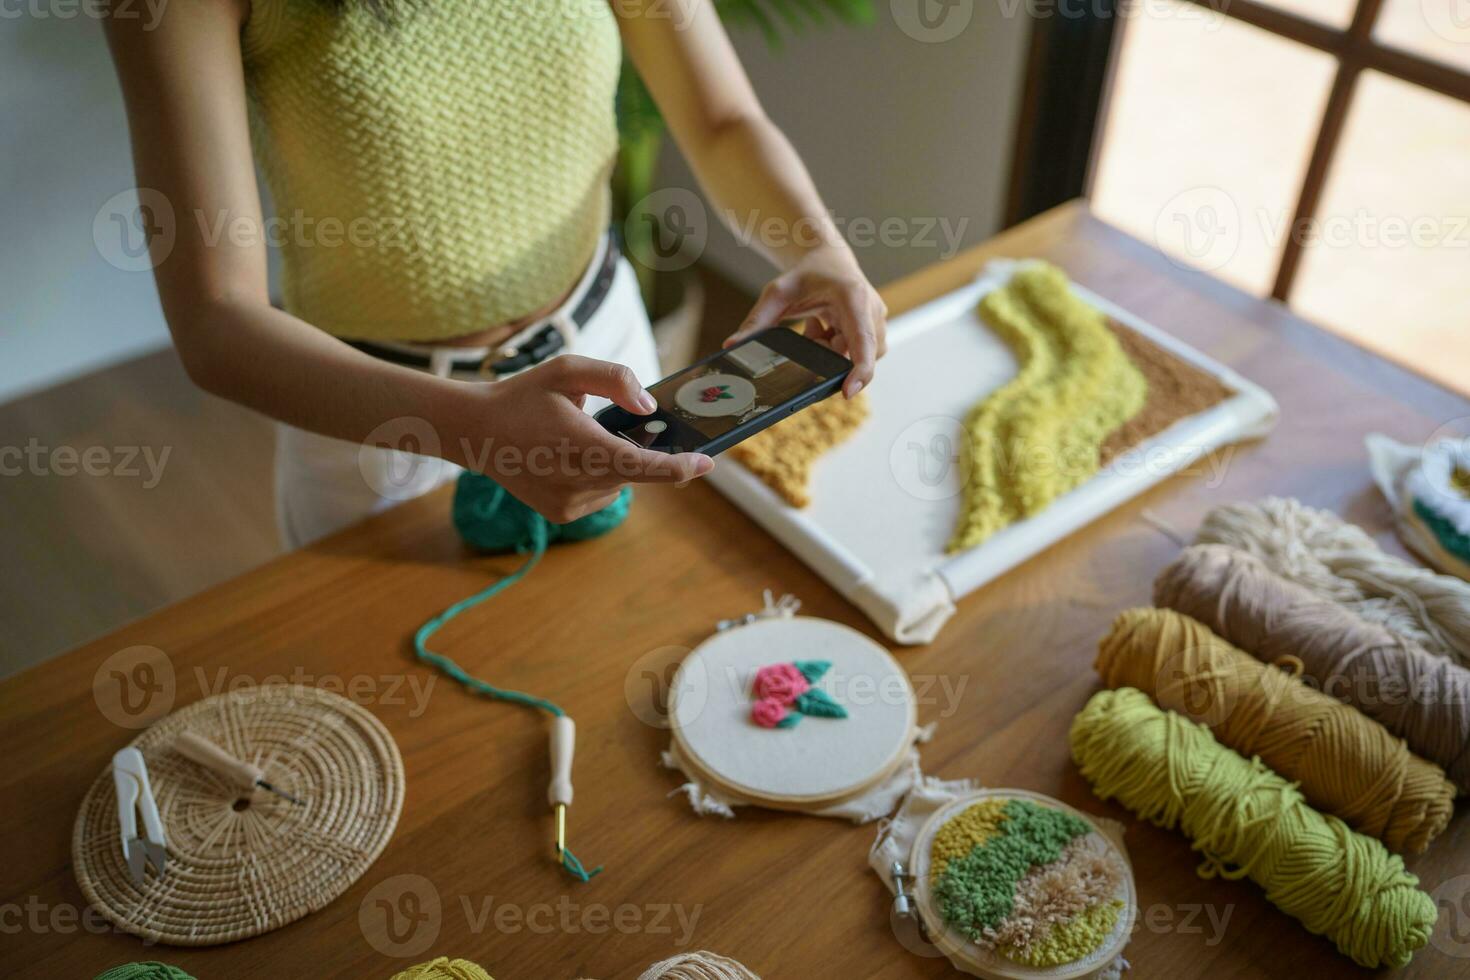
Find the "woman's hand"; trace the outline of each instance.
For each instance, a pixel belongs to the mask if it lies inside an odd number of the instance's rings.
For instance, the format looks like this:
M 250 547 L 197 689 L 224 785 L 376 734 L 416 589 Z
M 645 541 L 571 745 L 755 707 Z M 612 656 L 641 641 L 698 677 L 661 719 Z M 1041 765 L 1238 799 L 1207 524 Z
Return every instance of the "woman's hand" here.
M 471 398 L 450 414 L 455 436 L 445 448 L 446 458 L 493 478 L 512 494 L 555 524 L 571 521 L 609 505 L 627 483 L 684 483 L 713 469 L 711 458 L 695 453 L 672 455 L 640 448 L 608 432 L 582 410 L 587 395 L 604 397 L 633 414 L 648 415 L 656 409 L 655 401 L 626 366 L 575 355 L 562 355 L 506 380 L 483 386 L 464 386 Z
M 886 351 L 886 306 L 863 274 L 850 250 L 831 248 L 810 252 L 788 271 L 769 282 L 740 327 L 723 344 L 728 348 L 757 332 L 785 320 L 806 318 L 805 335 L 823 342 L 854 362 L 843 389 L 846 397 L 852 398 L 873 379 L 875 363 Z

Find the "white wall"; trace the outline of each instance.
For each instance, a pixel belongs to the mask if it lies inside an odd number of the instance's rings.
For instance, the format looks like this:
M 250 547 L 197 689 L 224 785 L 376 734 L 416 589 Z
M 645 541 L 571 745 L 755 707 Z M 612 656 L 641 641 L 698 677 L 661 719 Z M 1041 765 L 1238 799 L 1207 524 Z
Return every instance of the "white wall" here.
M 868 28 L 821 28 L 787 39 L 782 49 L 772 52 L 754 30 L 736 31 L 737 45 L 768 111 L 789 135 L 813 172 L 829 206 L 844 220 L 905 218 L 913 238 L 926 218 L 966 221 L 962 244 L 979 242 L 999 227 L 1028 34 L 1024 16 L 1001 14 L 1008 5 L 959 0 L 947 10 L 969 18 L 953 39 L 926 44 L 904 33 L 895 21 L 915 0 L 878 0 L 878 23 Z M 104 212 L 99 231 L 103 247 L 94 242 L 94 221 L 109 199 L 133 184 L 122 103 L 98 23 L 85 17 L 62 18 L 6 18 L 0 31 L 0 59 L 7 83 L 0 89 L 0 186 L 7 220 L 0 241 L 0 402 L 165 344 L 168 339 L 149 271 L 122 271 L 121 230 Z M 859 247 L 868 275 L 878 284 L 941 258 L 947 247 L 936 226 L 932 245 Z M 718 228 L 711 235 L 707 258 L 752 289 L 769 275 L 763 262 Z M 673 150 L 663 157 L 667 180 L 694 186 Z
M 94 243 L 93 222 L 106 201 L 134 185 L 121 99 L 98 21 L 81 16 L 63 20 L 53 14 L 76 9 L 52 4 L 52 16 L 7 17 L 0 25 L 0 65 L 4 65 L 5 84 L 0 87 L 0 193 L 4 200 L 5 224 L 0 239 L 0 402 L 167 343 L 167 335 L 150 272 L 116 269 Z M 119 229 L 104 217 L 102 226 L 120 244 Z M 27 5 L 23 9 L 46 9 L 46 5 Z
M 948 218 L 956 230 L 965 219 L 961 247 L 976 244 L 1000 229 L 1029 38 L 1025 5 L 956 0 L 947 9 L 934 0 L 916 0 L 958 18 L 939 33 L 958 32 L 947 40 L 926 44 L 905 33 L 898 23 L 913 24 L 914 0 L 877 0 L 877 24 L 863 28 L 824 27 L 786 38 L 781 48 L 773 51 L 753 29 L 731 32 L 765 109 L 795 145 L 813 175 L 825 201 L 840 220 L 902 218 L 919 239 L 924 218 Z M 948 250 L 937 229 L 935 245 L 853 245 L 870 278 L 878 285 L 939 260 Z M 753 291 L 771 276 L 769 266 L 713 221 L 705 258 Z M 662 160 L 664 180 L 679 187 L 697 186 L 672 147 Z

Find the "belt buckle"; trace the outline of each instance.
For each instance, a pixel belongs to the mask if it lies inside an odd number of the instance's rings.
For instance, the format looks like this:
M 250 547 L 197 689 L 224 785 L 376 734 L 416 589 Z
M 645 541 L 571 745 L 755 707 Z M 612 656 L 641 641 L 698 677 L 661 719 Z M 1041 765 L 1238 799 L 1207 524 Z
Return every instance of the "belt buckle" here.
M 567 333 L 556 318 L 531 326 L 484 358 L 477 369 L 480 375 L 492 380 L 527 369 L 544 362 L 557 353 L 571 346 Z

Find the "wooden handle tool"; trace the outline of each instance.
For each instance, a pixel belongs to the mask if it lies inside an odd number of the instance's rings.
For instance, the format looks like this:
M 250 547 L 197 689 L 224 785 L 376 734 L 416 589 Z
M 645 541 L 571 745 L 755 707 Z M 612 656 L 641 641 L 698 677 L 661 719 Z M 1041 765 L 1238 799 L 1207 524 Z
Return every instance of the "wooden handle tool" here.
M 556 844 L 558 860 L 562 858 L 566 850 L 566 810 L 574 798 L 571 777 L 575 739 L 575 725 L 572 719 L 564 714 L 552 717 L 551 744 L 551 778 L 548 790 L 548 798 L 556 813 Z
M 193 731 L 185 731 L 174 740 L 174 748 L 183 756 L 221 775 L 242 791 L 252 792 L 257 785 L 297 805 L 304 805 L 303 801 L 275 787 L 265 780 L 263 771 L 257 766 L 234 757 L 216 744 Z

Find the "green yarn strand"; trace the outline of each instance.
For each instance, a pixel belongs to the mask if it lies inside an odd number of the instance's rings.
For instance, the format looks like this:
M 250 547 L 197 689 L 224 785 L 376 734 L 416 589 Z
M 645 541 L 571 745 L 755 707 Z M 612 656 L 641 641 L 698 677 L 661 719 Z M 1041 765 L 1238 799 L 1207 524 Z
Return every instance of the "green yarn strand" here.
M 630 511 L 631 491 L 626 487 L 615 501 L 606 508 L 567 524 L 552 524 L 488 477 L 468 472 L 461 475 L 457 483 L 452 514 L 455 527 L 467 544 L 486 552 L 516 552 L 527 556 L 519 567 L 478 592 L 448 607 L 417 630 L 413 640 L 416 659 L 433 667 L 477 695 L 546 712 L 553 717 L 565 716 L 565 711 L 550 700 L 524 692 L 498 687 L 468 673 L 453 659 L 428 649 L 428 641 L 435 633 L 459 615 L 499 595 L 525 577 L 541 559 L 551 543 L 585 540 L 600 536 L 620 525 Z M 569 849 L 562 852 L 560 865 L 577 880 L 585 883 L 603 870 L 601 865 L 589 871 Z

